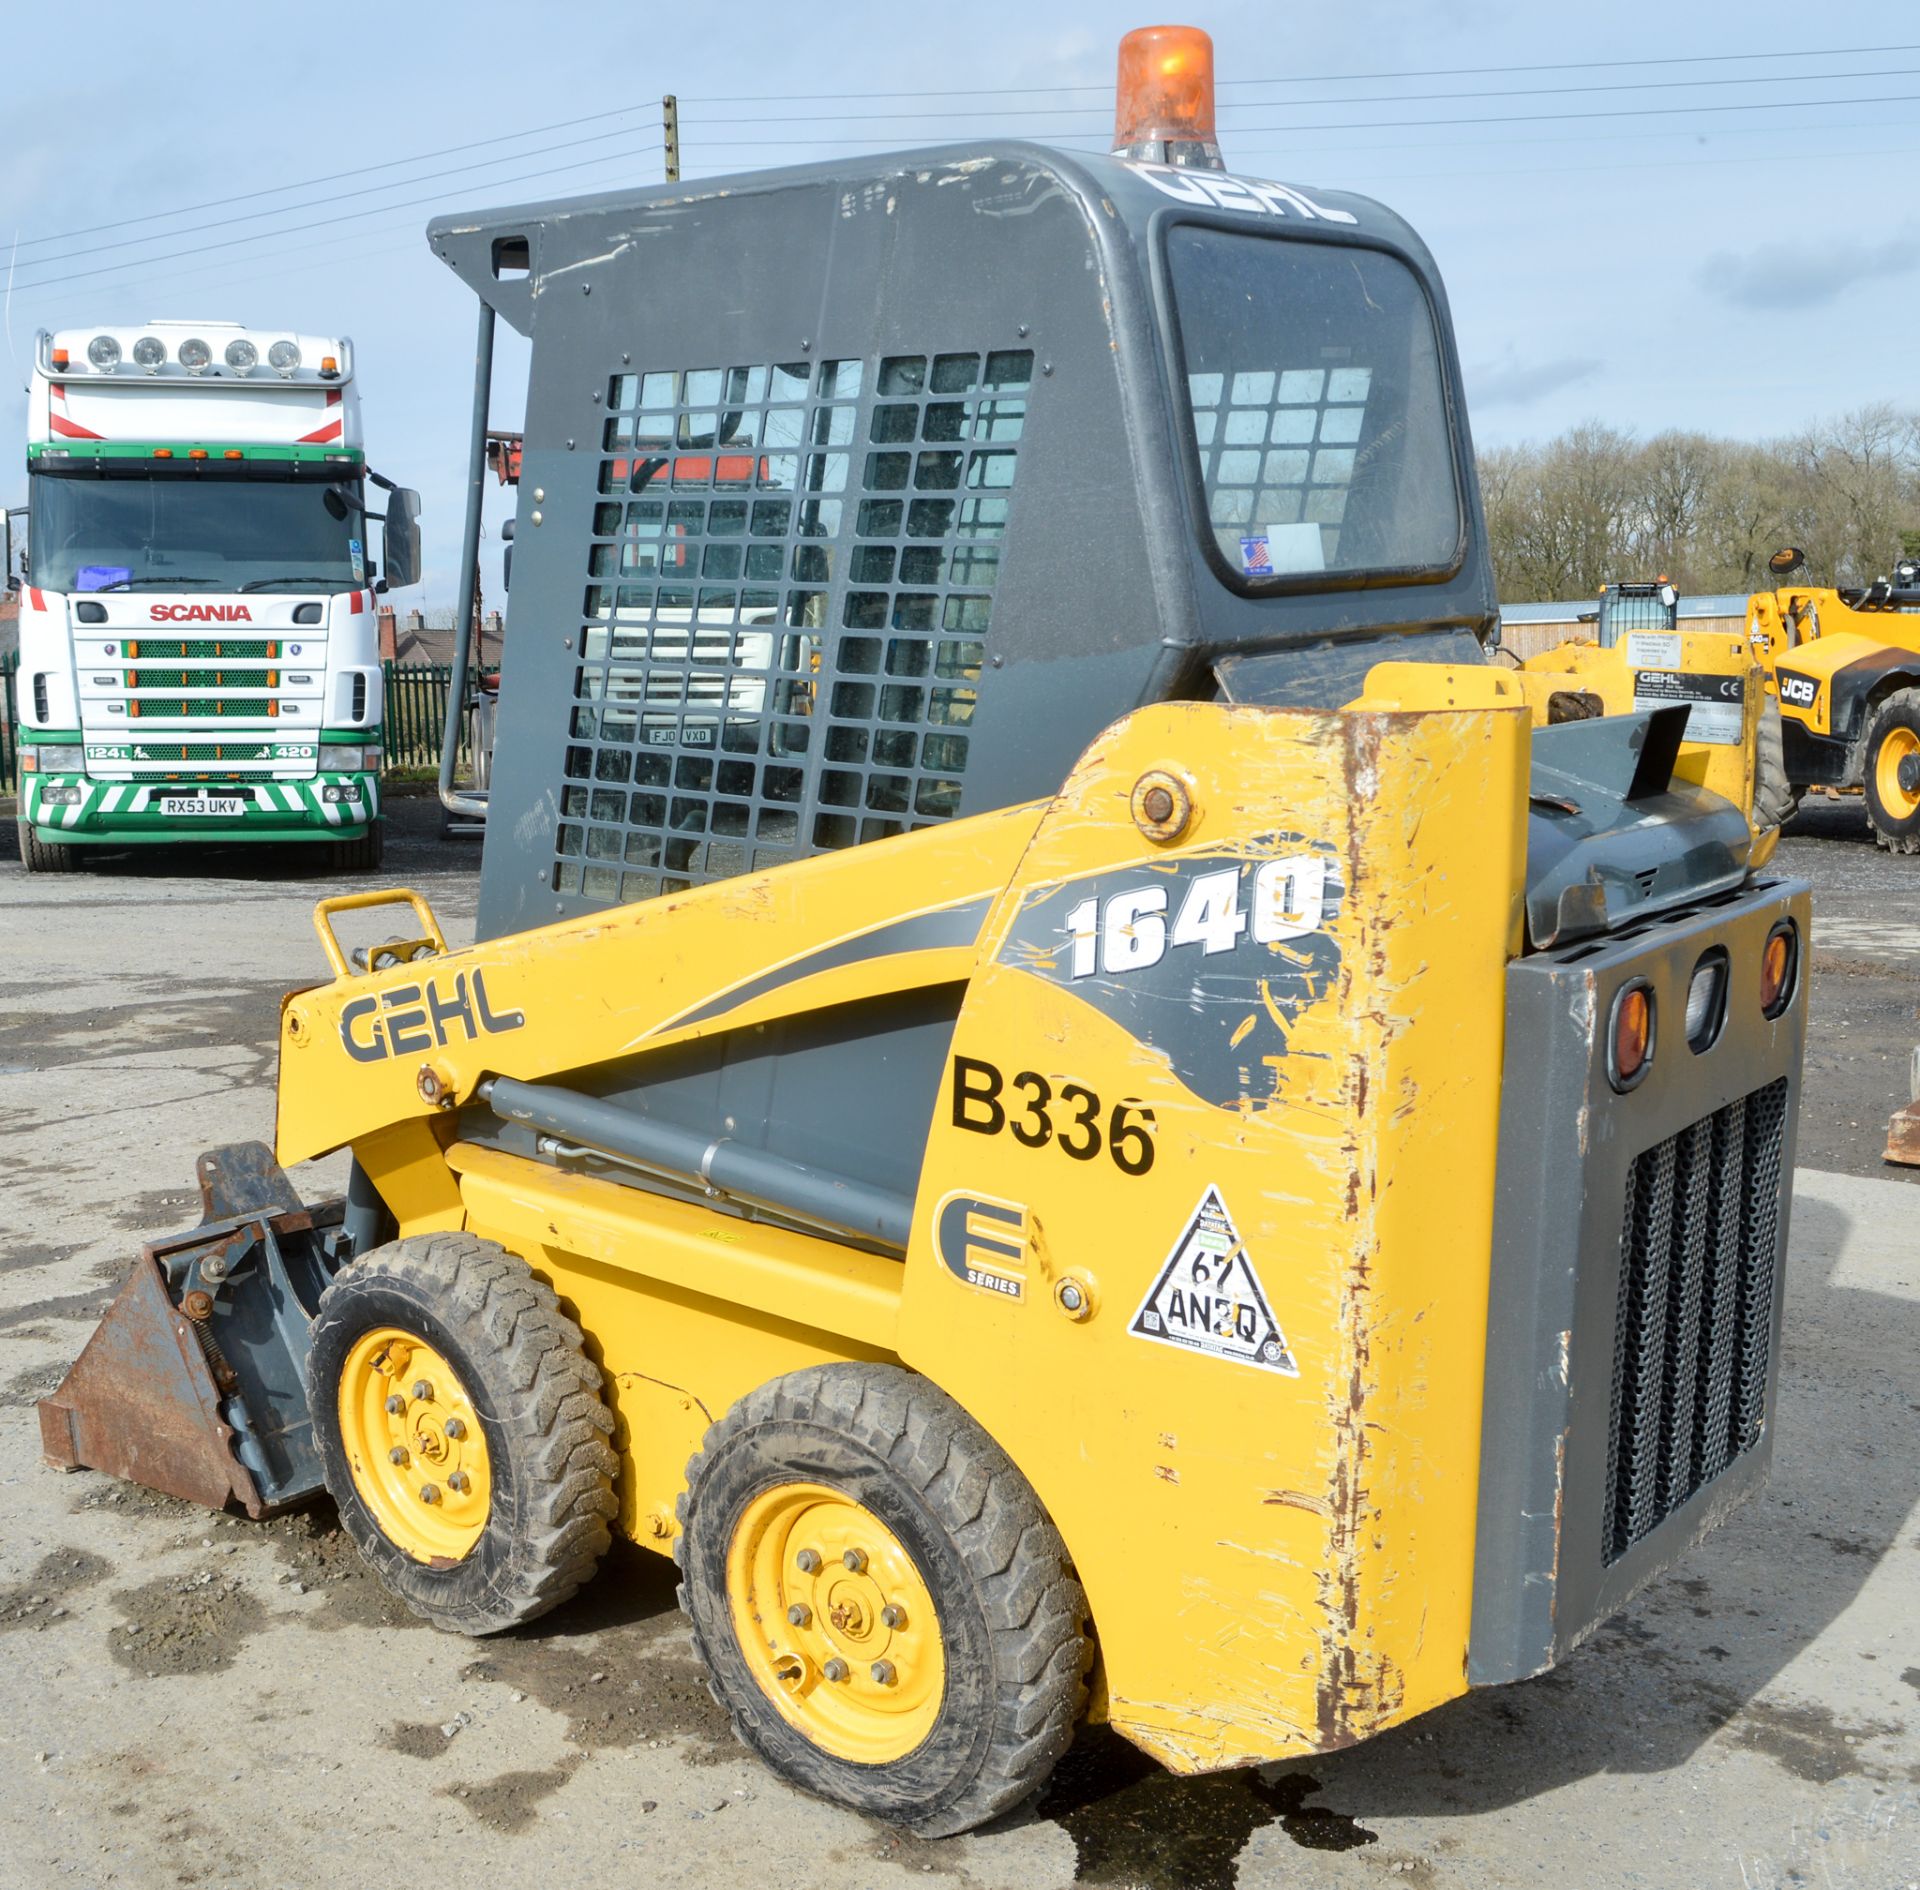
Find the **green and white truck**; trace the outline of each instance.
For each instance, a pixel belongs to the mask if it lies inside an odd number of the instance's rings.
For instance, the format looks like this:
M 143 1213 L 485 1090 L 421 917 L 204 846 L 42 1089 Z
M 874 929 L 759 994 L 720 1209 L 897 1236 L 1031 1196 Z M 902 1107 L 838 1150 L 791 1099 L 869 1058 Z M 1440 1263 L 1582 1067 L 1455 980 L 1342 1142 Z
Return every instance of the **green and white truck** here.
M 368 471 L 349 340 L 217 323 L 155 322 L 40 333 L 29 385 L 27 551 L 20 589 L 17 719 L 21 753 L 20 852 L 28 871 L 72 871 L 85 848 L 192 841 L 320 844 L 335 871 L 369 870 L 380 862 L 383 692 L 376 595 L 419 580 L 419 496 Z M 370 517 L 384 524 L 379 566 L 367 555 Z M 368 512 L 368 485 L 384 492 L 384 513 Z

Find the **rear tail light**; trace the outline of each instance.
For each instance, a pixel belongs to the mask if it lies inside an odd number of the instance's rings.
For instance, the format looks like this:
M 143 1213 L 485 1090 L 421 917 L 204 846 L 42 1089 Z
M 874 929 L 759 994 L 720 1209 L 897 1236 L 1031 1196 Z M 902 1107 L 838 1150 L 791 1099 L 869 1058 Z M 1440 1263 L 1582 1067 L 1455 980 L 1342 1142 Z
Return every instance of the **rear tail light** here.
M 1608 1073 L 1614 1089 L 1625 1093 L 1640 1084 L 1650 1068 L 1655 1044 L 1656 1020 L 1652 988 L 1640 979 L 1623 986 L 1614 999 L 1608 1030 Z

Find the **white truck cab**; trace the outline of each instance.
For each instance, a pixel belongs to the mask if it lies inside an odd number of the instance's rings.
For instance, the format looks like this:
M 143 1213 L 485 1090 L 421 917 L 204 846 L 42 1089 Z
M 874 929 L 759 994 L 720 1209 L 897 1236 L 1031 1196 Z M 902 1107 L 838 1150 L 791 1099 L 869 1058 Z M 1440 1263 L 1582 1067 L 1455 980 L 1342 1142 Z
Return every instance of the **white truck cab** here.
M 371 869 L 380 859 L 383 691 L 376 618 L 376 594 L 418 581 L 418 495 L 367 471 L 350 340 L 213 322 L 154 322 L 39 333 L 29 386 L 27 555 L 20 598 L 21 857 L 30 870 L 71 870 L 81 848 L 196 840 L 325 843 L 339 870 Z M 370 518 L 385 522 L 379 564 L 368 555 Z M 367 511 L 368 483 L 385 490 L 385 516 Z

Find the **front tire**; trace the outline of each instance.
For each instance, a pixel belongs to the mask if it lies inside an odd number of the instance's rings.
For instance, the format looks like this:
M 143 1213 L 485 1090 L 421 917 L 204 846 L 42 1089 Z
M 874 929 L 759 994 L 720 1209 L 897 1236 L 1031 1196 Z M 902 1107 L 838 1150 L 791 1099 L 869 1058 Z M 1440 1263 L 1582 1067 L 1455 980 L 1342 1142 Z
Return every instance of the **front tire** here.
M 609 1548 L 616 1462 L 600 1372 L 583 1354 L 581 1330 L 561 1314 L 556 1296 L 521 1259 L 467 1232 L 449 1232 L 410 1237 L 371 1251 L 338 1274 L 323 1294 L 311 1331 L 306 1394 L 326 1483 L 348 1533 L 389 1590 L 437 1627 L 473 1636 L 492 1634 L 538 1617 L 574 1594 Z
M 383 858 L 384 820 L 376 819 L 371 822 L 363 833 L 353 838 L 330 842 L 328 857 L 330 871 L 336 875 L 368 873 L 378 870 Z
M 21 819 L 17 824 L 19 852 L 23 866 L 27 872 L 44 874 L 77 872 L 80 866 L 79 849 L 69 844 L 41 840 L 30 822 Z
M 680 1502 L 681 1599 L 714 1692 L 742 1740 L 780 1775 L 806 1791 L 933 1837 L 957 1834 L 988 1821 L 1038 1791 L 1069 1744 L 1084 1707 L 1092 1650 L 1085 1599 L 1057 1531 L 1008 1455 L 943 1391 L 904 1369 L 844 1363 L 797 1372 L 757 1388 L 708 1431 Z
M 1869 725 L 1864 758 L 1863 781 L 1869 818 L 1878 844 L 1896 853 L 1920 854 L 1920 689 L 1902 689 L 1883 700 Z

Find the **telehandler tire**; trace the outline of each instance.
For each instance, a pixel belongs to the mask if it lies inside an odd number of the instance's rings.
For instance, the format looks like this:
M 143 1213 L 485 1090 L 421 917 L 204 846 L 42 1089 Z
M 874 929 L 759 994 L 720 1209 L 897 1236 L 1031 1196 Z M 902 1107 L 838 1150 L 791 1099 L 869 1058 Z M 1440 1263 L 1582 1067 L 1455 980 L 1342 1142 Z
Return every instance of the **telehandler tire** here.
M 1920 854 L 1920 689 L 1903 689 L 1887 697 L 1878 707 L 1868 729 L 1864 757 L 1863 782 L 1868 813 L 1877 844 L 1896 853 Z
M 583 1354 L 581 1330 L 562 1315 L 556 1296 L 520 1258 L 466 1232 L 413 1236 L 370 1251 L 338 1274 L 323 1294 L 311 1331 L 306 1394 L 327 1487 L 360 1553 L 395 1595 L 438 1628 L 474 1636 L 493 1634 L 536 1618 L 568 1598 L 589 1578 L 610 1544 L 616 1462 L 600 1372 Z
M 41 841 L 30 822 L 21 819 L 17 824 L 19 856 L 26 872 L 48 874 L 77 872 L 80 867 L 79 849 L 69 844 Z
M 715 1698 L 729 1713 L 738 1736 L 776 1772 L 804 1790 L 932 1837 L 958 1834 L 988 1821 L 1036 1792 L 1067 1748 L 1084 1710 L 1092 1648 L 1085 1598 L 1058 1533 L 1009 1456 L 943 1390 L 901 1368 L 865 1363 L 820 1366 L 775 1379 L 750 1393 L 707 1432 L 679 1505 L 680 1597 Z

